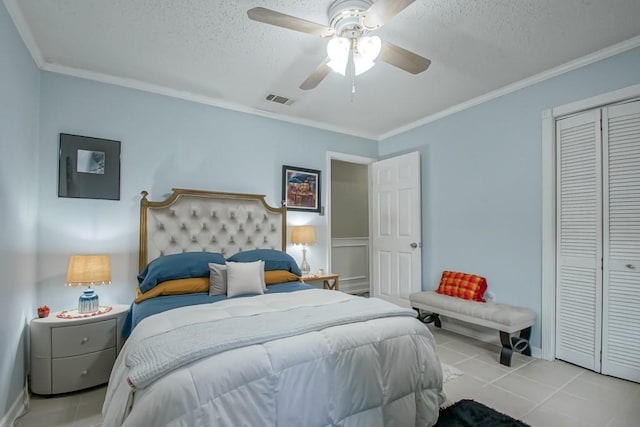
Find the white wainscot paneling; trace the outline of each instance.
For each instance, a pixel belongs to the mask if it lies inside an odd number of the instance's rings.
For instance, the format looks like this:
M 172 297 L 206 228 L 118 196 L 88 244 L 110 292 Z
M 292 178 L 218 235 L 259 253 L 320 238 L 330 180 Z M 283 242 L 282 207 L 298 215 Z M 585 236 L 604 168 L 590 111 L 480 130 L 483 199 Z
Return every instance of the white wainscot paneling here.
M 332 238 L 332 272 L 339 275 L 340 290 L 347 293 L 358 294 L 370 291 L 369 266 L 369 237 L 359 237 L 357 238 Z

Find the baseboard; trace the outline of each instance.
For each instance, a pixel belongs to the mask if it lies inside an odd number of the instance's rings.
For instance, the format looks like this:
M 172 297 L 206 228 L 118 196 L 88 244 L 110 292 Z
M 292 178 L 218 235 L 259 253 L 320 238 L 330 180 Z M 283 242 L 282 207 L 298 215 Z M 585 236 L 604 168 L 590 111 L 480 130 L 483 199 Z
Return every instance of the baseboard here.
M 496 330 L 466 323 L 459 322 L 454 319 L 449 319 L 441 316 L 442 325 L 442 329 L 457 333 L 487 343 L 501 347 L 502 345 L 500 341 L 498 332 Z M 537 358 L 542 358 L 542 349 L 531 345 L 532 357 Z
M 24 408 L 24 391 L 21 391 L 14 402 L 9 409 L 0 420 L 0 427 L 13 427 L 13 423 L 16 418 L 21 414 Z

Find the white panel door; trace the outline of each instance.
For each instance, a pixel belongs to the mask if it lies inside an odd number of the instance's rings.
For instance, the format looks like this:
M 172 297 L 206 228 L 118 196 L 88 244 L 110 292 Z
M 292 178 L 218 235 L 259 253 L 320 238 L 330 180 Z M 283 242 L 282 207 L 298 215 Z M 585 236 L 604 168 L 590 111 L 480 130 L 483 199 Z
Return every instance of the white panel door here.
M 603 123 L 604 207 L 604 257 L 602 373 L 640 382 L 640 101 L 606 108 L 603 111 Z
M 420 190 L 420 160 L 418 151 L 400 156 L 372 163 L 372 226 L 372 282 L 373 296 L 382 298 L 403 306 L 409 307 L 409 294 L 421 290 L 421 213 Z
M 602 192 L 600 110 L 595 110 L 557 121 L 556 126 L 557 166 L 557 236 L 556 305 L 556 356 L 561 359 L 596 371 L 600 370 L 601 329 L 602 317 L 602 276 L 601 272 L 602 248 Z

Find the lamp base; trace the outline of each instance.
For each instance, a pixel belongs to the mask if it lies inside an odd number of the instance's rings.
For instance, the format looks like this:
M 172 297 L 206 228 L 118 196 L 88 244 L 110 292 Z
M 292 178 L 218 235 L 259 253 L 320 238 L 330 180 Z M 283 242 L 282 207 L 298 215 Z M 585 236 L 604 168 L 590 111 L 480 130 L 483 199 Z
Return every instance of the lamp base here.
M 301 270 L 303 276 L 307 276 L 310 274 L 311 270 L 310 266 L 307 261 L 306 258 L 306 249 L 307 248 L 303 247 L 303 258 L 302 262 L 300 266 Z
M 78 309 L 78 313 L 83 314 L 91 313 L 95 312 L 99 310 L 99 298 L 92 288 L 87 288 L 79 298 Z

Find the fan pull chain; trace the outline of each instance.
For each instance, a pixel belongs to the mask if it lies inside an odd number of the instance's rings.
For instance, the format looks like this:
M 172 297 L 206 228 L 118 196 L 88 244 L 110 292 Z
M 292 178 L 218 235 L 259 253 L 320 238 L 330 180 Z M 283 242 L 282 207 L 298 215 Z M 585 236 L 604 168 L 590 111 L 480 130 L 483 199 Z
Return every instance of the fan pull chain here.
M 352 75 L 351 88 L 351 103 L 353 103 L 355 93 L 356 93 L 355 75 Z
M 354 52 L 352 47 L 350 51 L 349 71 L 349 72 L 351 79 L 351 89 L 350 100 L 352 104 L 354 100 L 354 96 L 356 92 L 355 75 L 355 65 L 353 57 Z

